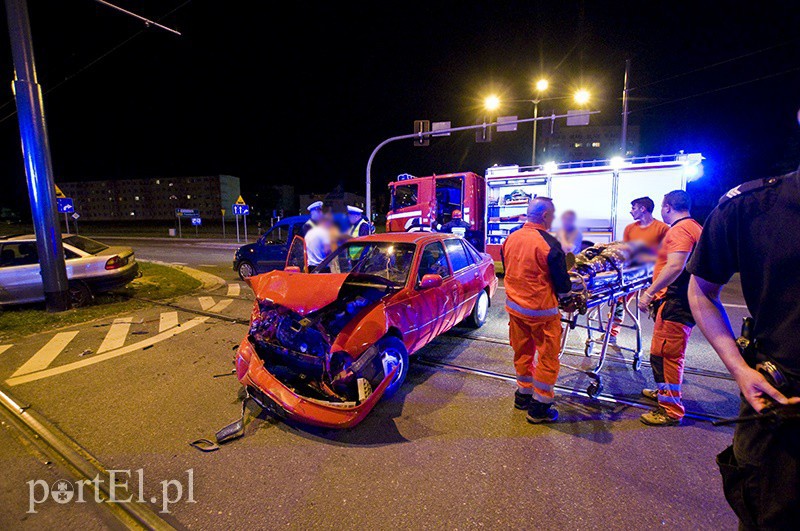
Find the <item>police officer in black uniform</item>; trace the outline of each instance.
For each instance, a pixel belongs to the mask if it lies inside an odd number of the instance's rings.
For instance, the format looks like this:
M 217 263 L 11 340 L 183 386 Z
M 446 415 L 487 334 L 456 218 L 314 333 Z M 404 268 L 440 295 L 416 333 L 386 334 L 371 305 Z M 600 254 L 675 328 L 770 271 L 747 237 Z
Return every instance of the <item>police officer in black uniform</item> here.
M 800 288 L 800 174 L 795 172 L 783 176 L 757 180 L 736 187 L 724 196 L 705 224 L 701 238 L 687 266 L 692 275 L 689 292 L 691 308 L 698 325 L 735 379 L 741 391 L 740 416 L 750 416 L 758 412 L 757 420 L 737 424 L 732 445 L 717 457 L 726 498 L 738 516 L 742 529 L 796 529 L 800 522 L 800 422 L 796 413 L 800 407 Z M 749 348 L 740 350 L 719 297 L 722 288 L 736 271 L 740 273 L 745 302 L 754 320 Z M 767 422 L 767 417 L 780 412 L 794 412 L 781 423 Z M 783 376 L 783 381 L 765 369 L 767 362 Z

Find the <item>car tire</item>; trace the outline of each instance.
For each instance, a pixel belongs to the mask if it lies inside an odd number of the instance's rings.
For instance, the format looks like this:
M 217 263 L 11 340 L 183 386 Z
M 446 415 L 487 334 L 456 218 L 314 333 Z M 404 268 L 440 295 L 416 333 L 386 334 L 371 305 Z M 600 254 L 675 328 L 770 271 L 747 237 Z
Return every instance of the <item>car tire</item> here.
M 376 345 L 378 349 L 378 357 L 382 360 L 389 358 L 385 363 L 393 364 L 399 364 L 400 368 L 391 383 L 387 386 L 383 396 L 388 398 L 395 394 L 402 385 L 407 375 L 409 367 L 409 357 L 406 349 L 401 340 L 393 336 L 384 336 Z
M 471 313 L 466 320 L 467 324 L 471 327 L 476 329 L 482 327 L 485 322 L 486 322 L 488 314 L 489 300 L 488 293 L 483 289 L 478 295 L 475 304 Z
M 91 302 L 94 298 L 90 288 L 82 281 L 70 281 L 68 287 L 69 296 L 71 305 L 73 308 L 77 308 L 85 306 Z
M 248 261 L 241 261 L 237 267 L 237 271 L 240 277 L 240 279 L 245 280 L 248 278 L 257 274 L 255 267 Z

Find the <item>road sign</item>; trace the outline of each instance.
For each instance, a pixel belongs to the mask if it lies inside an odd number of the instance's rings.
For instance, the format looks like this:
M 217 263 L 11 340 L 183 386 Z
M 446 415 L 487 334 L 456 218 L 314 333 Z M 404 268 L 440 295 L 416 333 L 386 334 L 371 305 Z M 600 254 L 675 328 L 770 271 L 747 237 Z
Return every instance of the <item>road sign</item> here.
M 516 122 L 519 118 L 516 116 L 498 116 L 497 121 L 498 125 L 496 129 L 499 132 L 508 132 L 517 130 L 517 124 L 515 123 L 507 125 L 499 125 L 501 124 L 505 124 L 508 122 Z
M 202 219 L 199 217 L 192 217 L 191 220 L 192 225 L 195 226 L 201 226 L 202 224 Z
M 225 216 L 226 211 L 227 210 L 223 208 L 222 210 L 221 208 L 221 215 L 224 216 Z
M 75 213 L 73 213 L 71 217 L 76 220 L 77 220 L 81 217 L 80 216 L 76 211 Z
M 66 198 L 66 197 L 62 190 L 56 185 L 55 184 L 56 198 L 58 199 L 62 199 Z
M 246 203 L 241 195 L 240 195 L 235 203 L 235 205 L 246 205 Z
M 62 197 L 64 198 L 57 198 L 57 204 L 58 212 L 66 214 L 74 212 L 74 206 L 72 198 Z
M 566 122 L 566 126 L 584 126 L 589 125 L 590 120 L 590 116 L 587 110 L 568 110 L 568 116 Z
M 428 133 L 431 129 L 431 124 L 429 120 L 414 120 L 414 133 Z M 413 144 L 415 146 L 422 147 L 430 145 L 430 140 L 429 136 L 422 136 L 414 139 Z
M 436 131 L 450 129 L 451 127 L 451 121 L 445 121 L 443 122 L 433 122 L 431 125 L 431 131 Z M 450 136 L 450 132 L 445 133 L 441 133 L 431 135 L 437 137 L 446 136 Z
M 244 216 L 249 215 L 249 206 L 245 204 L 237 204 L 232 205 L 232 211 L 235 216 Z
M 486 126 L 486 120 L 478 119 L 475 125 L 479 125 L 483 124 L 484 128 L 476 130 L 476 143 L 482 143 L 491 142 L 492 138 L 492 130 L 491 126 Z
M 177 217 L 197 217 L 200 215 L 199 210 L 195 209 L 175 209 L 175 213 Z

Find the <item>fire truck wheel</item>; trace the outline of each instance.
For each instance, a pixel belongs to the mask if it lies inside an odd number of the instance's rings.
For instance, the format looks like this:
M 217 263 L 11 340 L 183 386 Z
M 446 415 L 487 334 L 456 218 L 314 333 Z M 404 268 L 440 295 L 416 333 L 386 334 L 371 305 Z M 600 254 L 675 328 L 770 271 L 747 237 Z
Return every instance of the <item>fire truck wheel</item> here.
M 482 290 L 479 294 L 473 309 L 467 320 L 468 325 L 473 328 L 480 328 L 486 322 L 488 313 L 489 301 L 489 297 L 485 290 Z

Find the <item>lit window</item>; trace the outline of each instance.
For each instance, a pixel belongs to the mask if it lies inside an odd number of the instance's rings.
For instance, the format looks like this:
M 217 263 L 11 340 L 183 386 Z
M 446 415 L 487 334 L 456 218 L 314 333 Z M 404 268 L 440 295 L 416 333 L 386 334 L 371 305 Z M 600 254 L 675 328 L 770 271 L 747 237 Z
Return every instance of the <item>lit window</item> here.
M 130 216 L 135 216 L 135 212 L 133 211 L 131 211 L 130 214 Z
M 139 201 L 140 199 L 140 197 L 139 196 L 135 196 L 135 201 Z
M 591 145 L 596 148 L 601 146 L 601 143 L 599 142 L 593 142 Z
M 187 197 L 186 195 L 187 199 L 191 199 L 191 195 L 187 195 Z
M 583 146 L 583 144 L 579 142 L 575 142 L 577 143 L 574 143 L 574 147 L 577 148 L 579 148 Z
M 169 187 L 172 187 L 173 185 L 174 184 L 170 182 L 169 185 Z
M 160 179 L 158 179 L 154 182 L 158 185 L 160 185 Z

